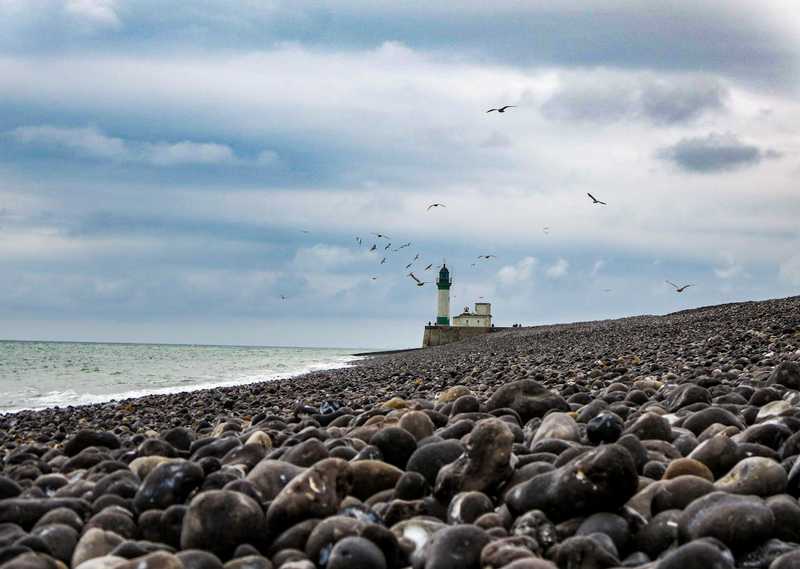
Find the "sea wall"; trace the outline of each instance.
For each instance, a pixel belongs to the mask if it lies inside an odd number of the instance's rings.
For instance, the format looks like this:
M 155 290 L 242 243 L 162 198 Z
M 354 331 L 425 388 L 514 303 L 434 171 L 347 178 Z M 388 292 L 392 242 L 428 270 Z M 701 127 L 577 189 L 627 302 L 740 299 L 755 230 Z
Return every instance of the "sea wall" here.
M 425 326 L 422 345 L 424 347 L 431 347 L 438 346 L 460 341 L 469 338 L 501 330 L 501 328 L 483 327 L 449 326 Z

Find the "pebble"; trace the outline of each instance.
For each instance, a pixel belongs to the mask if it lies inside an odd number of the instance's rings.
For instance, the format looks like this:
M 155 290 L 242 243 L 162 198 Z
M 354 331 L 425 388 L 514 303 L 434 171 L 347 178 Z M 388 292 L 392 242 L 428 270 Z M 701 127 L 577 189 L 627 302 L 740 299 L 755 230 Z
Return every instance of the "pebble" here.
M 679 522 L 679 535 L 683 542 L 705 537 L 712 537 L 719 540 L 733 551 L 749 551 L 771 536 L 774 530 L 775 518 L 771 510 L 763 500 L 754 496 L 744 496 L 719 492 L 712 492 L 691 502 L 682 513 Z
M 180 569 L 317 569 L 323 567 L 570 569 L 638 567 L 645 569 L 783 569 L 800 563 L 800 411 L 800 297 L 781 300 L 710 307 L 663 316 L 502 331 L 440 348 L 364 360 L 356 366 L 278 381 L 75 407 L 0 415 L 0 564 L 13 569 Z
M 265 532 L 264 514 L 261 506 L 249 497 L 237 492 L 221 490 L 213 490 L 200 493 L 191 501 L 183 519 L 180 542 L 181 549 L 206 549 L 224 560 L 229 558 L 238 545 L 245 543 L 259 543 Z
M 620 507 L 635 494 L 638 486 L 638 478 L 632 457 L 625 448 L 617 444 L 603 446 L 579 456 L 556 470 L 538 475 L 529 481 L 515 487 L 508 496 L 506 502 L 512 514 L 519 515 L 534 509 L 542 510 L 551 520 L 558 521 L 602 511 L 613 511 Z

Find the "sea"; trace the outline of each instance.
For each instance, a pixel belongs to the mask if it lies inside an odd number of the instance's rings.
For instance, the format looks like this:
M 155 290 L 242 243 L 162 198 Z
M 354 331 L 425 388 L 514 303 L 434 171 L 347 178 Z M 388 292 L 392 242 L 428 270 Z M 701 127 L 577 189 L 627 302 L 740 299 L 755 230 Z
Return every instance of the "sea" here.
M 346 367 L 361 359 L 351 354 L 366 351 L 354 349 L 147 344 L 26 341 L 0 341 L 0 413 L 96 403 L 148 395 L 181 392 L 281 379 L 313 371 Z

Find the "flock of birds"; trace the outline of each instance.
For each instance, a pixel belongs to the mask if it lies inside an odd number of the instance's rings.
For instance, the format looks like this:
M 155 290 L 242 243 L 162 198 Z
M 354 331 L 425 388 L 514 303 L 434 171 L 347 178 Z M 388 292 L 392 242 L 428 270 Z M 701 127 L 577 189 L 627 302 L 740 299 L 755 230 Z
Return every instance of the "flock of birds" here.
M 391 253 L 398 253 L 403 249 L 411 247 L 412 242 L 405 242 L 393 249 L 390 235 L 375 232 L 370 234 L 376 238 L 368 249 L 368 253 L 382 253 L 379 265 L 386 264 Z M 414 281 L 416 287 L 422 287 L 432 281 L 422 281 L 414 273 L 413 268 L 421 258 L 419 253 L 416 253 L 409 263 L 405 264 L 405 270 L 413 269 L 405 275 Z M 497 257 L 493 254 L 483 254 L 477 256 L 477 261 L 471 263 L 470 267 L 475 268 L 482 261 L 488 261 Z M 664 281 L 673 287 L 676 293 L 681 293 L 695 284 L 678 285 L 668 280 Z M 500 107 L 488 109 L 486 113 L 496 112 L 504 113 L 517 105 L 505 105 Z M 593 205 L 608 206 L 607 202 L 600 200 L 587 191 L 587 195 L 591 200 Z M 428 213 L 433 209 L 448 207 L 443 203 L 432 203 L 425 208 Z M 359 248 L 364 245 L 364 238 L 355 235 L 355 240 Z M 429 271 L 434 267 L 434 263 L 428 263 L 421 271 Z M 546 226 L 541 229 L 545 235 L 550 235 L 550 227 Z M 378 280 L 379 276 L 370 276 L 371 281 Z M 288 296 L 280 295 L 281 300 L 288 300 Z M 310 234 L 309 230 L 302 229 L 301 233 Z M 612 289 L 605 288 L 603 292 L 611 292 Z M 380 243 L 380 239 L 386 240 L 387 244 Z M 441 265 L 435 266 L 438 270 Z

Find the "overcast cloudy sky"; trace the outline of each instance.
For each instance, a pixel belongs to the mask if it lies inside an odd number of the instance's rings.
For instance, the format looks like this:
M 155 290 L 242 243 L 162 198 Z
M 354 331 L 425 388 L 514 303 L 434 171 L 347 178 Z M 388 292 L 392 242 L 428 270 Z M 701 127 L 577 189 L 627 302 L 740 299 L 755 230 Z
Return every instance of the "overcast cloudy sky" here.
M 424 266 L 446 259 L 454 275 L 453 309 L 483 298 L 491 301 L 497 324 L 561 322 L 670 311 L 725 302 L 793 295 L 800 292 L 800 37 L 794 0 L 644 0 L 321 2 L 307 0 L 0 0 L 0 338 L 56 339 L 402 348 L 420 343 L 423 324 L 435 317 L 435 288 L 413 286 L 404 267 L 419 252 L 416 274 L 432 280 Z M 384 256 L 365 251 L 376 240 L 369 232 L 388 233 L 394 248 L 409 240 L 413 246 Z M 664 281 L 697 284 L 678 296 Z M 504 103 L 518 106 L 503 115 L 484 111 Z M 471 267 L 481 253 L 498 257 Z M 592 206 L 586 191 L 609 204 Z M 431 201 L 448 205 L 427 212 Z

